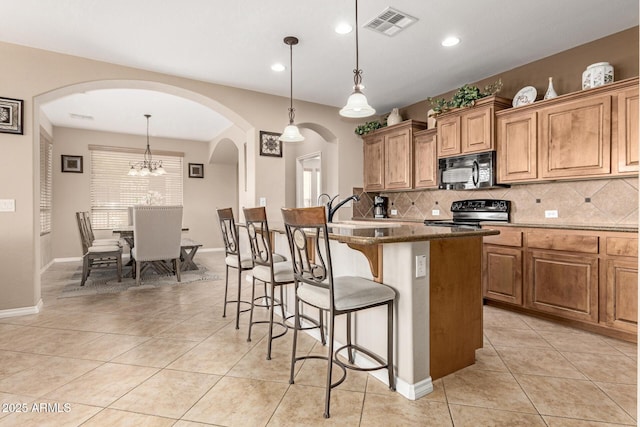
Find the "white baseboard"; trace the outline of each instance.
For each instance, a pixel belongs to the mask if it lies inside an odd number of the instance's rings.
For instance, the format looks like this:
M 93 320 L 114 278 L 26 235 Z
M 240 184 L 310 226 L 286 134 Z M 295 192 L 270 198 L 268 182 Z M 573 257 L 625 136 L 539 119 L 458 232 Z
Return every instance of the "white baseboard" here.
M 202 248 L 197 252 L 223 252 L 226 250 L 223 248 Z
M 38 303 L 34 306 L 11 309 L 0 310 L 0 318 L 5 318 L 21 316 L 35 314 L 39 313 L 42 310 L 43 302 L 41 298 Z
M 55 263 L 77 262 L 81 262 L 83 258 L 81 257 L 70 257 L 66 258 L 56 258 L 52 261 Z

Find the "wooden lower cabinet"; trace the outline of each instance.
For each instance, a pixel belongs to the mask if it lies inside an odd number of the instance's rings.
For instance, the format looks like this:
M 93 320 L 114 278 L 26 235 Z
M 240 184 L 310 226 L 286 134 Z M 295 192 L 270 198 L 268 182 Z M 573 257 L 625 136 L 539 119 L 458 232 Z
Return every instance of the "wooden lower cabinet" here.
M 608 259 L 606 262 L 606 285 L 605 290 L 606 294 L 605 303 L 605 324 L 615 328 L 628 331 L 633 333 L 637 332 L 638 314 L 638 268 L 637 261 L 624 260 L 620 259 Z
M 525 307 L 534 308 L 539 311 L 559 315 L 570 319 L 583 320 L 598 322 L 598 256 L 572 255 L 560 252 L 531 250 L 527 252 L 528 287 L 525 302 Z
M 485 245 L 484 255 L 483 286 L 483 295 L 492 299 L 518 305 L 522 305 L 522 251 L 520 248 L 515 248 L 491 245 Z
M 638 304 L 638 234 L 632 232 L 588 231 L 560 229 L 505 227 L 490 227 L 499 230 L 502 234 L 484 237 L 483 254 L 483 296 L 488 303 L 566 322 L 572 325 L 637 343 Z

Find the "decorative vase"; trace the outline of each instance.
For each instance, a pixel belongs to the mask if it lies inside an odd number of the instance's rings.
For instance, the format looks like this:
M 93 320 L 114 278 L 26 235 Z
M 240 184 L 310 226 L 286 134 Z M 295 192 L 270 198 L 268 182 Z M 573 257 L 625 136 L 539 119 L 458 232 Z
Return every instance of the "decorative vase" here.
M 402 118 L 400 114 L 399 113 L 398 108 L 393 108 L 392 111 L 387 118 L 387 125 L 389 126 L 397 124 L 401 122 L 402 122 Z
M 549 99 L 557 97 L 558 95 L 554 89 L 552 79 L 552 77 L 549 77 L 549 82 L 548 87 L 543 99 Z
M 427 128 L 430 129 L 435 128 L 436 126 L 436 120 L 435 113 L 434 109 L 430 109 L 427 113 Z
M 582 88 L 587 89 L 596 87 L 613 82 L 614 80 L 614 68 L 607 62 L 600 62 L 589 65 L 582 75 Z

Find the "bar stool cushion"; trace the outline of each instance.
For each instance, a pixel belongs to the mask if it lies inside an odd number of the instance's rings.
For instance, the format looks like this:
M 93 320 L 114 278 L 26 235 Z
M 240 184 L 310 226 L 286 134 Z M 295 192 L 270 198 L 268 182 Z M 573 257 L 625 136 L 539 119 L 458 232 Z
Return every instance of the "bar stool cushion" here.
M 379 303 L 384 303 L 394 299 L 396 295 L 395 290 L 388 286 L 364 278 L 352 276 L 334 277 L 334 288 L 335 308 L 338 310 L 351 310 Z M 297 290 L 297 294 L 300 299 L 312 305 L 326 310 L 330 310 L 329 292 L 328 283 L 326 288 L 321 288 L 317 286 L 306 284 L 301 284 Z
M 272 256 L 273 261 L 274 263 L 278 263 L 287 261 L 287 259 L 286 257 L 282 255 L 277 253 L 273 253 Z
M 288 263 L 281 262 L 273 264 L 274 280 L 279 283 L 290 283 L 294 281 L 292 265 Z M 259 265 L 254 267 L 252 271 L 253 277 L 263 282 L 270 283 L 271 281 L 271 275 L 270 266 L 265 266 Z
M 120 242 L 119 239 L 94 239 L 92 243 L 92 246 L 102 246 L 106 245 L 108 246 L 112 246 L 117 245 L 115 246 L 120 246 Z
M 253 261 L 250 254 L 242 254 L 240 262 L 241 268 L 246 269 L 250 269 L 253 265 Z M 225 263 L 229 266 L 235 268 L 239 268 L 238 263 L 238 259 L 236 255 L 230 255 L 225 258 Z

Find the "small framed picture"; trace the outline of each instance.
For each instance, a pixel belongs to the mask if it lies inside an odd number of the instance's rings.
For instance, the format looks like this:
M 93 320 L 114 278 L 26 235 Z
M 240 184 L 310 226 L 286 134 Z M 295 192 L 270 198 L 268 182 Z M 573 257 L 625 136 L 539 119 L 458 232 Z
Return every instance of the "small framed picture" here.
M 282 141 L 278 140 L 281 134 L 272 132 L 260 131 L 260 155 L 263 156 L 282 157 Z
M 23 134 L 23 100 L 7 98 L 0 98 L 0 132 L 4 133 Z
M 83 156 L 67 155 L 61 155 L 61 160 L 62 164 L 61 171 L 64 172 L 79 173 L 83 173 Z
M 189 177 L 192 178 L 204 178 L 204 165 L 202 164 L 194 163 L 190 163 L 188 164 L 189 170 Z

